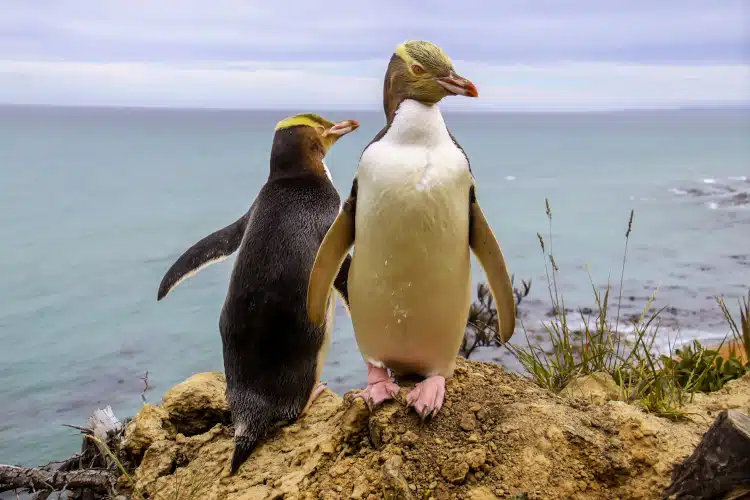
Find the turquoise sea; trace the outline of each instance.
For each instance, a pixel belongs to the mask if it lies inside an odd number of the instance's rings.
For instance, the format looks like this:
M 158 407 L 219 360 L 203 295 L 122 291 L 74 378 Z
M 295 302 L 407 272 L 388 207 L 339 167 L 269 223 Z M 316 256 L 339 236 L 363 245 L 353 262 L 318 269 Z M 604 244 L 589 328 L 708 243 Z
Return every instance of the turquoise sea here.
M 66 457 L 80 449 L 80 436 L 61 424 L 83 425 L 92 410 L 109 404 L 121 418 L 134 414 L 142 404 L 143 377 L 148 371 L 147 401 L 156 403 L 168 388 L 198 371 L 223 369 L 218 322 L 233 259 L 209 267 L 157 303 L 155 294 L 163 273 L 189 245 L 245 213 L 266 177 L 273 124 L 293 112 L 0 107 L 0 432 L 0 463 L 32 465 Z M 495 230 L 516 280 L 532 278 L 531 294 L 522 305 L 524 324 L 534 331 L 550 308 L 537 232 L 548 235 L 544 198 L 550 199 L 553 215 L 553 252 L 560 271 L 560 285 L 571 308 L 593 306 L 587 265 L 596 286 L 618 281 L 629 210 L 635 214 L 625 273 L 623 315 L 639 311 L 650 294 L 659 286 L 657 305 L 668 305 L 660 345 L 676 336 L 716 340 L 726 333 L 713 296 L 739 297 L 750 285 L 750 112 L 737 110 L 684 110 L 593 114 L 446 114 L 446 121 L 471 158 L 481 204 Z M 336 144 L 326 160 L 340 193 L 347 193 L 361 151 L 384 123 L 380 112 L 322 112 L 331 119 L 355 118 L 362 127 Z M 354 344 L 350 319 L 339 305 L 335 332 L 324 377 L 338 393 L 363 385 L 367 376 Z M 513 364 L 506 352 L 481 351 L 477 357 Z M 526 341 L 519 327 L 513 342 Z M 475 279 L 483 277 L 475 262 Z

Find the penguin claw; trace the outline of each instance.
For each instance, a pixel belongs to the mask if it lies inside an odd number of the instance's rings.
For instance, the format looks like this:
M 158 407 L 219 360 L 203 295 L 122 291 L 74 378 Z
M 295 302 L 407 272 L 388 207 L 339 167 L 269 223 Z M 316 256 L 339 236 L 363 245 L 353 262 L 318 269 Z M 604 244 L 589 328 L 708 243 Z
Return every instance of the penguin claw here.
M 399 391 L 399 387 L 389 379 L 389 380 L 377 382 L 373 384 L 368 384 L 364 390 L 355 395 L 355 397 L 362 397 L 367 405 L 369 410 L 372 411 L 386 401 L 394 398 Z
M 416 385 L 406 396 L 407 406 L 413 407 L 423 422 L 430 417 L 434 417 L 441 409 L 444 401 L 445 391 L 445 378 L 439 375 L 429 377 Z
M 312 392 L 310 398 L 310 404 L 311 404 L 319 397 L 322 392 L 326 390 L 327 386 L 327 382 L 318 382 Z
M 369 410 L 372 411 L 384 402 L 394 398 L 399 391 L 399 387 L 389 375 L 385 368 L 380 368 L 368 363 L 368 383 L 365 389 L 353 397 L 362 397 L 367 405 Z

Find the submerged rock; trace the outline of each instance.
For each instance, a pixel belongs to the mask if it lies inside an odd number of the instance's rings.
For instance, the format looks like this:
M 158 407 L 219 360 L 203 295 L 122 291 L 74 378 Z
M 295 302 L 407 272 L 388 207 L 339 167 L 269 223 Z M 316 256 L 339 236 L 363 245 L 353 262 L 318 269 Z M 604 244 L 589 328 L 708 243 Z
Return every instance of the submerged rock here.
M 455 376 L 447 381 L 446 403 L 438 415 L 424 422 L 405 406 L 405 397 L 411 385 L 404 382 L 395 400 L 370 413 L 361 399 L 342 398 L 327 389 L 296 423 L 273 430 L 232 478 L 226 475 L 233 451 L 232 430 L 228 424 L 221 377 L 216 374 L 197 374 L 171 390 L 161 406 L 146 405 L 127 428 L 124 446 L 137 460 L 136 487 L 153 498 L 221 500 L 301 499 L 461 498 L 478 500 L 500 498 L 558 499 L 659 498 L 669 481 L 672 467 L 691 453 L 719 410 L 730 406 L 750 413 L 750 375 L 729 383 L 720 391 L 707 395 L 699 394 L 685 410 L 692 418 L 678 423 L 652 415 L 613 397 L 616 393 L 608 380 L 580 380 L 564 395 L 553 394 L 495 365 L 458 359 Z M 595 405 L 580 401 L 586 394 L 595 396 Z

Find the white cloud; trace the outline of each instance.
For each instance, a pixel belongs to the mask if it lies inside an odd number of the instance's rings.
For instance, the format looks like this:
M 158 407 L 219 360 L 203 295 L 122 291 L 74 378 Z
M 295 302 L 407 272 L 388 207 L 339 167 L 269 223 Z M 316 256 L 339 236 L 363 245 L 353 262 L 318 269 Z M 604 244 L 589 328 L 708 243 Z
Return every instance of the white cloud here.
M 381 105 L 381 87 L 386 60 L 372 60 L 357 62 L 263 62 L 111 63 L 0 60 L 0 95 L 5 102 L 33 104 L 102 105 L 333 110 L 337 109 L 379 109 Z M 457 71 L 477 84 L 480 99 L 449 98 L 444 101 L 444 109 L 481 111 L 488 110 L 585 110 L 663 107 L 703 104 L 737 104 L 750 102 L 750 65 L 713 65 L 671 66 L 605 63 L 564 63 L 540 65 L 498 65 L 467 61 L 454 61 Z
M 80 60 L 111 60 L 121 53 L 132 59 L 155 60 L 189 59 L 197 53 L 219 60 L 242 58 L 334 60 L 377 57 L 405 39 L 426 38 L 442 44 L 453 57 L 492 61 L 591 60 L 684 61 L 692 58 L 736 60 L 739 48 L 750 42 L 747 29 L 748 0 L 657 0 L 579 0 L 564 2 L 557 0 L 485 0 L 466 5 L 450 0 L 430 0 L 429 7 L 421 3 L 385 0 L 376 3 L 328 0 L 324 4 L 297 0 L 220 0 L 209 2 L 198 0 L 3 0 L 0 15 L 0 58 L 21 59 L 43 58 L 49 55 Z

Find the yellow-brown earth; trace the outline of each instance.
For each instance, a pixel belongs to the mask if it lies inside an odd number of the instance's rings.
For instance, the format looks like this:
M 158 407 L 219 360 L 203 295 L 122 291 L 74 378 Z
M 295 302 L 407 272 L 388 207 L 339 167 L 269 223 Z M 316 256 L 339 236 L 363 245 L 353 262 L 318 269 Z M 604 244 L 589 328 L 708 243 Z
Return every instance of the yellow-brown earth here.
M 371 414 L 361 400 L 325 391 L 301 420 L 271 432 L 234 477 L 226 476 L 233 448 L 223 374 L 199 373 L 169 391 L 159 406 L 146 405 L 128 426 L 121 451 L 139 465 L 133 477 L 143 496 L 165 500 L 216 499 L 241 500 L 282 499 L 451 499 L 484 500 L 502 498 L 557 499 L 657 499 L 669 481 L 672 466 L 689 455 L 721 409 L 735 408 L 750 414 L 750 374 L 709 395 L 698 394 L 684 409 L 691 419 L 677 422 L 651 415 L 620 401 L 607 377 L 589 377 L 575 381 L 560 395 L 555 395 L 494 364 L 467 361 L 459 358 L 455 377 L 448 381 L 446 403 L 440 414 L 424 423 L 405 407 L 405 395 L 412 384 L 403 383 L 397 401 L 388 403 Z M 129 482 L 123 477 L 119 483 L 125 487 Z

